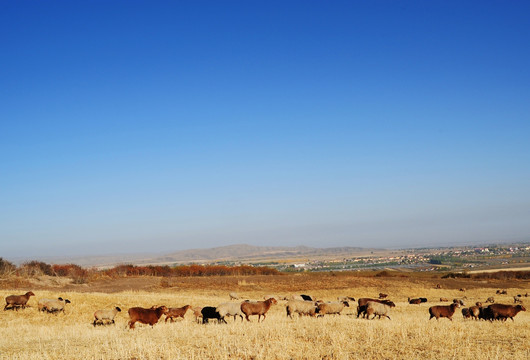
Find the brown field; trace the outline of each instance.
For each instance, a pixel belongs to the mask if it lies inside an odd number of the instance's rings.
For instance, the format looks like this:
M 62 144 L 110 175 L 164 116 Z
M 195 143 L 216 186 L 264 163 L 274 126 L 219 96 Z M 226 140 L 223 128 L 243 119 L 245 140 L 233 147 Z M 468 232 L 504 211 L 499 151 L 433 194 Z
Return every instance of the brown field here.
M 139 278 L 107 279 L 82 285 L 53 283 L 52 279 L 3 281 L 0 293 L 2 297 L 31 290 L 37 295 L 29 300 L 30 308 L 18 311 L 2 311 L 0 317 L 0 358 L 5 359 L 526 359 L 530 358 L 530 312 L 520 312 L 513 321 L 495 322 L 464 320 L 458 309 L 452 322 L 446 319 L 429 321 L 428 307 L 439 303 L 439 297 L 453 298 L 466 296 L 466 306 L 494 295 L 496 302 L 512 304 L 514 295 L 529 292 L 529 281 L 502 282 L 498 280 L 440 279 L 431 275 L 407 273 L 392 277 L 377 277 L 346 273 L 325 273 L 276 276 L 186 278 Z M 189 311 L 185 319 L 172 323 L 161 321 L 153 327 L 137 324 L 135 331 L 127 328 L 127 308 L 135 306 L 149 307 L 156 304 L 174 307 L 190 304 L 194 306 L 215 306 L 228 300 L 229 291 L 237 291 L 243 298 L 260 299 L 267 294 L 305 293 L 327 301 L 334 300 L 339 296 L 374 297 L 382 290 L 397 304 L 390 316 L 392 320 L 364 320 L 356 318 L 356 304 L 344 310 L 341 316 L 326 316 L 322 318 L 297 318 L 292 320 L 286 317 L 284 300 L 272 307 L 264 322 L 258 324 L 255 316 L 250 323 L 229 319 L 227 324 L 198 325 Z M 73 302 L 66 307 L 66 315 L 40 314 L 35 307 L 39 298 L 64 296 Z M 93 313 L 97 309 L 119 306 L 125 311 L 117 314 L 116 325 L 92 327 Z M 429 303 L 410 306 L 406 301 L 409 296 L 428 297 Z M 495 295 L 496 289 L 508 289 L 508 295 Z M 443 289 L 434 289 L 439 282 Z M 523 298 L 524 302 L 530 303 L 530 298 Z M 465 292 L 458 291 L 462 287 L 467 288 Z

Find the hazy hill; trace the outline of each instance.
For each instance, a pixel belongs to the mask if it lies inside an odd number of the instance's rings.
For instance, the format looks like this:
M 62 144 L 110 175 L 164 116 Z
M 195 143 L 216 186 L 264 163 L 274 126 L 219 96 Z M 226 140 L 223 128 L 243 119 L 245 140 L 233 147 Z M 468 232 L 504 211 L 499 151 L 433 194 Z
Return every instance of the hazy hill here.
M 383 249 L 371 249 L 356 247 L 343 247 L 317 248 L 305 246 L 288 247 L 256 246 L 244 244 L 238 244 L 204 249 L 188 249 L 165 254 L 119 254 L 95 256 L 55 257 L 42 257 L 37 259 L 45 262 L 61 264 L 66 263 L 74 263 L 84 267 L 95 266 L 111 266 L 124 263 L 139 264 L 167 264 L 171 265 L 177 263 L 203 263 L 219 261 L 232 261 L 253 262 L 267 260 L 303 259 L 312 258 L 358 256 L 382 253 L 388 251 Z M 21 263 L 29 259 L 15 259 L 15 263 Z

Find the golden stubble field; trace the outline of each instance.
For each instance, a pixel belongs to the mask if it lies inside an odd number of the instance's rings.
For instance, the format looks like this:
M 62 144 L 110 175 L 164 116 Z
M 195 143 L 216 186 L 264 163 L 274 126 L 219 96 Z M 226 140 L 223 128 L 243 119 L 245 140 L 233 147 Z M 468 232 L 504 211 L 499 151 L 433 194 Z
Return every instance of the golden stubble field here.
M 521 312 L 515 318 L 515 322 L 492 322 L 463 320 L 459 308 L 452 322 L 446 319 L 429 320 L 428 307 L 437 304 L 440 297 L 456 298 L 466 296 L 466 306 L 493 295 L 499 303 L 513 303 L 513 295 L 527 292 L 528 282 L 517 281 L 511 287 L 501 283 L 444 281 L 418 278 L 359 278 L 351 276 L 310 275 L 277 277 L 232 277 L 172 280 L 160 287 L 161 279 L 147 279 L 153 286 L 140 290 L 122 289 L 116 285 L 111 292 L 96 292 L 97 284 L 71 289 L 58 288 L 38 289 L 0 289 L 1 297 L 33 290 L 37 296 L 30 298 L 31 307 L 18 311 L 1 311 L 0 316 L 0 358 L 5 359 L 313 359 L 530 359 L 530 312 Z M 285 300 L 272 307 L 264 322 L 257 324 L 257 317 L 251 317 L 251 322 L 228 319 L 228 324 L 197 324 L 191 312 L 187 313 L 186 318 L 173 323 L 161 321 L 153 327 L 138 324 L 134 331 L 127 328 L 127 308 L 135 306 L 149 307 L 155 304 L 178 307 L 188 304 L 195 306 L 215 306 L 228 300 L 228 291 L 237 291 L 243 298 L 260 299 L 267 294 L 307 293 L 325 301 L 335 300 L 337 296 L 372 297 L 383 291 L 397 304 L 391 315 L 392 320 L 365 320 L 356 318 L 356 303 L 344 310 L 342 315 L 319 318 L 286 318 Z M 66 316 L 38 313 L 36 306 L 38 299 L 59 296 L 67 298 L 73 302 L 67 305 Z M 119 306 L 124 310 L 116 316 L 116 325 L 92 327 L 94 310 Z M 429 298 L 428 304 L 408 305 L 407 296 L 420 296 Z M 495 295 L 496 288 L 507 288 L 508 295 Z M 468 288 L 464 294 L 457 289 L 464 285 Z M 443 289 L 434 289 L 435 283 L 442 283 Z

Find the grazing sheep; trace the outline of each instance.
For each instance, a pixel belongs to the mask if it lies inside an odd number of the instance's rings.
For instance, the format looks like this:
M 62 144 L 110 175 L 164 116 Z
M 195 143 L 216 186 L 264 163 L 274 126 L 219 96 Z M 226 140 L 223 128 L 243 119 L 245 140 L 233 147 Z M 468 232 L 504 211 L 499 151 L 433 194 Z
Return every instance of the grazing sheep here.
M 65 305 L 72 302 L 67 299 L 63 299 L 62 297 L 57 298 L 59 299 L 43 299 L 39 300 L 38 305 L 38 310 L 43 312 L 45 311 L 49 313 L 57 313 L 62 311 L 64 315 L 65 313 Z
M 18 310 L 19 307 L 25 308 L 28 301 L 31 296 L 35 296 L 34 292 L 29 291 L 23 295 L 12 295 L 8 296 L 5 298 L 6 304 L 4 308 L 4 311 L 10 308 Z
M 357 300 L 353 297 L 349 296 L 345 296 L 341 297 L 337 297 L 337 301 L 342 302 L 342 301 L 346 301 L 350 302 L 350 301 L 354 302 Z
M 170 318 L 172 323 L 176 317 L 177 318 L 181 317 L 183 320 L 186 313 L 190 308 L 191 310 L 191 305 L 185 305 L 185 306 L 178 308 L 169 308 L 166 314 L 165 323 Z
M 495 302 L 494 297 L 488 297 L 488 300 L 487 298 L 486 303 L 493 303 Z
M 446 317 L 450 320 L 452 321 L 452 317 L 456 309 L 456 308 L 460 307 L 460 303 L 452 303 L 451 305 L 447 306 L 440 305 L 438 306 L 433 306 L 429 308 L 430 317 L 429 320 L 433 318 L 434 316 L 437 320 L 440 318 Z
M 482 307 L 482 303 L 478 302 L 477 303 L 476 305 L 469 308 L 470 317 L 471 317 L 476 320 L 478 320 L 481 312 Z
M 277 301 L 273 298 L 264 301 L 259 301 L 255 303 L 247 302 L 243 302 L 241 305 L 241 310 L 245 315 L 247 321 L 250 321 L 249 316 L 252 315 L 258 315 L 258 323 L 262 315 L 265 321 L 266 313 L 270 308 L 273 304 L 277 304 Z
M 389 313 L 391 308 L 396 306 L 395 305 L 392 301 L 388 304 L 381 303 L 377 302 L 369 301 L 366 306 L 367 306 L 366 312 L 367 316 L 368 319 L 370 315 L 374 314 L 372 321 L 377 316 L 382 317 L 380 316 L 384 316 L 390 319 L 390 318 L 388 314 Z
M 389 294 L 380 293 L 379 294 L 379 299 L 383 299 L 389 296 L 387 295 Z
M 422 302 L 420 298 L 412 298 L 414 299 L 408 298 L 409 305 L 410 304 L 421 304 Z
M 305 315 L 314 317 L 318 312 L 318 307 L 315 303 L 307 301 L 290 300 L 287 302 L 286 309 L 287 314 L 291 319 L 293 313 L 298 313 L 300 316 Z
M 217 306 L 216 310 L 220 315 L 220 316 L 226 323 L 225 317 L 228 316 L 233 316 L 235 321 L 237 316 L 239 315 L 241 317 L 241 321 L 243 321 L 243 314 L 241 310 L 241 303 L 237 302 L 226 302 Z
M 501 320 L 505 321 L 508 317 L 513 321 L 514 321 L 513 317 L 517 315 L 521 311 L 526 311 L 523 305 L 515 305 L 493 304 L 488 306 L 494 319 L 497 320 Z
M 461 311 L 464 319 L 472 318 L 470 317 L 472 316 L 469 308 L 462 308 Z
M 447 302 L 450 300 L 447 298 L 442 298 L 441 296 L 440 301 L 441 302 Z
M 464 292 L 466 291 L 466 288 L 460 288 L 459 291 Z
M 154 309 L 149 309 L 138 307 L 129 308 L 128 312 L 130 319 L 128 323 L 130 329 L 134 329 L 134 323 L 138 322 L 152 326 L 157 323 L 162 315 L 167 313 L 168 310 L 166 306 L 160 306 Z
M 196 322 L 199 323 L 199 318 L 202 318 L 202 312 L 201 314 L 202 307 L 198 307 L 192 307 L 191 309 L 195 317 Z
M 318 306 L 318 317 L 322 317 L 326 314 L 335 314 L 340 315 L 340 313 L 344 308 L 345 307 L 349 307 L 349 303 L 347 301 L 343 301 L 341 302 L 335 302 L 319 303 Z
M 215 307 L 207 306 L 202 308 L 201 312 L 203 319 L 202 323 L 205 324 L 209 322 L 209 319 L 217 319 L 218 323 L 223 322 L 226 324 L 226 321 L 222 318 L 220 314 L 216 309 Z
M 229 294 L 230 300 L 239 300 L 239 298 L 240 298 L 238 294 L 234 292 L 230 292 Z
M 114 324 L 115 323 L 114 319 L 118 312 L 121 312 L 121 310 L 118 306 L 114 308 L 109 310 L 110 309 L 102 310 L 97 310 L 94 314 L 95 319 L 93 323 L 93 326 L 100 325 L 104 325 L 106 321 L 108 325 L 110 323 Z
M 381 303 L 389 305 L 390 305 L 390 303 L 394 304 L 389 300 L 383 300 L 368 298 L 359 298 L 358 301 L 357 314 L 357 318 L 362 314 L 364 319 L 366 315 L 367 305 L 367 303 L 370 301 Z
M 507 295 L 507 290 L 505 289 L 501 290 L 498 290 L 497 289 L 496 294 Z
M 439 289 L 443 288 L 442 287 L 441 284 L 437 283 L 439 284 L 436 284 L 436 288 Z

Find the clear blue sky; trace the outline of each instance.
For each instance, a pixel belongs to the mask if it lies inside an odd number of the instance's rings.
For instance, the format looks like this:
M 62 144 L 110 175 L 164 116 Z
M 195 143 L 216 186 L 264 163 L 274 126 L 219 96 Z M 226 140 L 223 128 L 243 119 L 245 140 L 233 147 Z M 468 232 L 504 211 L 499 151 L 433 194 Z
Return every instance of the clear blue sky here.
M 530 1 L 273 1 L 0 1 L 0 256 L 71 255 L 170 251 L 232 244 L 387 247 L 445 245 L 462 243 L 530 240 Z

